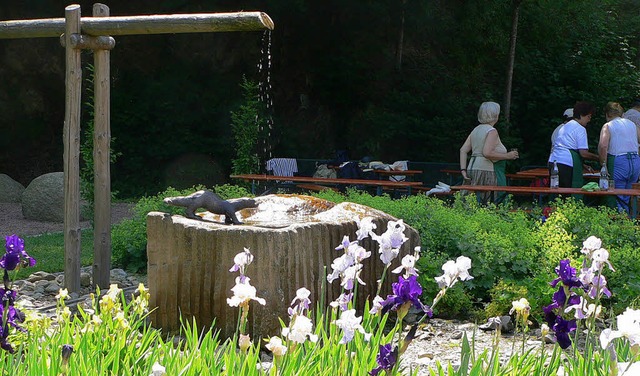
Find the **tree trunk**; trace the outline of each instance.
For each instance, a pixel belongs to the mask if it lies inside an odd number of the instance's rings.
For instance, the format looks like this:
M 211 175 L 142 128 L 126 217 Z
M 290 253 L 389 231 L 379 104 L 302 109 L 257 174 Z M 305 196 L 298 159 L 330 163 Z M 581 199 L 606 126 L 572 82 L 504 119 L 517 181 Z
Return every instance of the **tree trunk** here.
M 396 69 L 399 73 L 401 71 L 402 63 L 403 48 L 404 32 L 405 16 L 405 12 L 406 4 L 407 0 L 402 0 L 401 11 L 400 29 L 399 31 L 398 44 L 396 56 Z
M 520 6 L 523 0 L 513 0 L 512 19 L 512 26 L 510 40 L 510 45 L 509 58 L 506 79 L 506 84 L 504 102 L 504 113 L 505 119 L 508 123 L 510 120 L 511 94 L 512 88 L 513 74 L 515 57 L 519 12 Z

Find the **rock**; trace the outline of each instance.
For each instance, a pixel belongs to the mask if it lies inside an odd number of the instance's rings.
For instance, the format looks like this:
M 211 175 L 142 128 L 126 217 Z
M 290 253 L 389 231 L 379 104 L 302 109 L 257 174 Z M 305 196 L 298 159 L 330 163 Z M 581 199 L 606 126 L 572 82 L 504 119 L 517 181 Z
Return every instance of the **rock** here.
M 488 319 L 488 322 L 484 324 L 478 326 L 479 329 L 486 331 L 492 331 L 500 328 L 502 333 L 509 333 L 513 331 L 514 327 L 511 317 L 507 315 L 508 316 L 493 317 Z
M 48 282 L 48 284 L 44 287 L 44 291 L 48 293 L 53 293 L 57 294 L 61 288 L 61 287 L 57 282 L 53 281 L 52 282 Z
M 458 330 L 452 333 L 450 338 L 456 340 L 461 339 L 463 336 L 464 331 Z
M 21 184 L 5 174 L 0 174 L 0 202 L 5 203 L 17 203 L 21 202 L 22 197 L 25 187 Z
M 335 250 L 346 235 L 355 240 L 357 221 L 365 217 L 373 217 L 377 235 L 386 231 L 388 222 L 397 219 L 383 212 L 365 206 L 347 202 L 337 204 L 310 196 L 294 195 L 268 195 L 254 198 L 259 207 L 240 210 L 236 214 L 245 225 L 225 225 L 222 217 L 207 213 L 202 214 L 203 220 L 190 219 L 182 216 L 153 212 L 147 215 L 148 282 L 152 312 L 150 318 L 154 325 L 168 331 L 180 329 L 179 313 L 185 319 L 195 319 L 199 325 L 206 326 L 215 319 L 216 329 L 220 329 L 222 338 L 235 333 L 238 312 L 237 308 L 228 306 L 227 301 L 238 274 L 229 272 L 234 256 L 247 247 L 255 257 L 247 275 L 257 290 L 256 295 L 266 300 L 266 306 L 257 304 L 252 306 L 247 327 L 253 338 L 268 337 L 279 334 L 281 330 L 279 318 L 287 318 L 287 310 L 298 289 L 304 286 L 311 291 L 313 299 L 330 302 L 338 298 L 342 291 L 339 281 L 326 285 L 327 276 L 332 270 L 325 270 L 342 251 Z M 378 244 L 370 239 L 365 239 L 359 244 L 373 255 L 364 260 L 360 278 L 367 284 L 358 286 L 359 300 L 355 306 L 362 310 L 365 296 L 376 296 L 377 282 L 385 268 L 378 255 Z M 413 251 L 414 247 L 420 244 L 419 233 L 407 225 L 404 233 L 408 240 L 401 248 L 399 257 L 391 263 L 390 269 L 397 268 L 403 256 Z M 394 277 L 385 279 L 380 296 L 391 293 L 391 283 L 398 279 Z
M 81 287 L 89 287 L 91 284 L 91 273 L 81 272 L 80 277 L 80 283 Z
M 34 283 L 34 290 L 37 291 L 44 291 L 44 289 L 49 283 L 49 281 L 44 280 L 40 280 L 35 282 Z
M 50 273 L 49 273 L 42 271 L 37 271 L 39 272 L 32 273 L 27 279 L 27 281 L 32 282 L 36 282 L 41 280 L 50 281 L 55 280 L 56 276 Z
M 63 172 L 54 172 L 39 176 L 32 181 L 23 192 L 22 197 L 22 210 L 23 216 L 27 219 L 42 221 L 59 222 L 64 222 L 64 203 L 63 180 Z
M 127 278 L 127 274 L 124 270 L 120 269 L 114 269 L 110 271 L 110 283 L 112 284 L 116 284 L 120 287 L 122 287 L 126 285 Z

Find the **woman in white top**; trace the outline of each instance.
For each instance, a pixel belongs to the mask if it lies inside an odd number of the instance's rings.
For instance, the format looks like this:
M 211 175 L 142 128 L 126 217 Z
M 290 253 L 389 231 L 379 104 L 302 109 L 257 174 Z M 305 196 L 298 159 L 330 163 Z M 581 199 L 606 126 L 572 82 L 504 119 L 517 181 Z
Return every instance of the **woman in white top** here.
M 550 172 L 553 167 L 553 163 L 556 162 L 559 172 L 559 186 L 579 188 L 583 185 L 583 159 L 598 160 L 598 155 L 588 151 L 588 143 L 586 127 L 590 121 L 594 110 L 593 105 L 587 102 L 578 102 L 574 105 L 573 112 L 573 119 L 569 121 L 559 128 L 552 149 L 548 162 Z
M 634 123 L 630 120 L 621 117 L 623 114 L 623 109 L 620 104 L 613 102 L 608 102 L 605 108 L 605 113 L 607 122 L 603 126 L 600 133 L 599 145 L 598 149 L 601 165 L 607 164 L 607 170 L 614 180 L 616 189 L 630 189 L 633 183 L 637 182 L 640 175 L 640 158 L 638 155 L 638 151 L 640 139 L 640 132 Z M 623 210 L 629 212 L 629 196 L 617 196 L 617 206 L 619 210 Z
M 480 124 L 474 128 L 460 149 L 460 167 L 463 178 L 472 185 L 497 185 L 506 186 L 505 168 L 506 160 L 514 160 L 520 156 L 516 150 L 508 152 L 506 147 L 502 144 L 498 132 L 494 127 L 498 120 L 500 111 L 500 105 L 494 102 L 485 102 L 481 104 L 478 113 L 478 121 Z M 486 202 L 491 196 L 490 192 L 479 193 L 478 197 L 481 202 Z M 467 166 L 467 156 L 471 151 L 471 157 Z

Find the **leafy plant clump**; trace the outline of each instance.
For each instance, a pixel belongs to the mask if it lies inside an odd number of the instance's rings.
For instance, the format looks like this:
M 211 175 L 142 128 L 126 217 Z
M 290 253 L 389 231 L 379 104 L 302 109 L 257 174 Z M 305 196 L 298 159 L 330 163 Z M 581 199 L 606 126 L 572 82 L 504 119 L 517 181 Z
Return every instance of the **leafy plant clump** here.
M 232 170 L 234 174 L 244 174 L 259 173 L 260 161 L 258 153 L 260 134 L 261 104 L 258 98 L 258 86 L 255 82 L 249 81 L 244 76 L 241 85 L 243 93 L 244 103 L 235 111 L 231 112 L 231 126 L 234 138 L 236 155 L 232 162 Z
M 392 199 L 387 196 L 373 196 L 357 191 L 349 191 L 344 195 L 333 192 L 323 192 L 315 195 L 335 202 L 350 201 L 376 208 L 403 220 L 418 231 L 421 237 L 423 257 L 419 261 L 420 275 L 432 275 L 438 272 L 438 265 L 445 260 L 464 254 L 474 259 L 474 280 L 452 289 L 440 304 L 440 312 L 456 317 L 480 315 L 482 319 L 505 314 L 509 309 L 510 299 L 521 293 L 530 301 L 533 321 L 541 322 L 541 307 L 548 304 L 549 277 L 561 259 L 571 259 L 576 263 L 580 256 L 581 241 L 594 234 L 610 247 L 611 260 L 620 272 L 612 275 L 609 284 L 616 294 L 604 303 L 616 313 L 633 304 L 640 291 L 640 230 L 634 221 L 606 207 L 592 207 L 571 198 L 554 200 L 544 211 L 548 216 L 542 216 L 539 210 L 528 213 L 506 205 L 482 207 L 471 197 L 458 197 L 451 203 L 421 195 Z M 427 294 L 434 292 L 438 287 L 429 279 L 421 281 Z M 472 299 L 452 299 L 453 294 L 468 296 Z M 472 301 L 475 309 L 469 308 Z

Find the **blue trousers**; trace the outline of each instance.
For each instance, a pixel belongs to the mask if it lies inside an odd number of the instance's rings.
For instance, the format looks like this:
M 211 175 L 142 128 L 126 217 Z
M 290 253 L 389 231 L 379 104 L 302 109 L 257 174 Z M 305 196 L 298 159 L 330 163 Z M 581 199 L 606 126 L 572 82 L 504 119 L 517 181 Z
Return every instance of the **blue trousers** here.
M 637 182 L 640 175 L 640 156 L 636 153 L 629 153 L 627 154 L 615 156 L 614 163 L 614 171 L 613 176 L 616 189 L 630 189 L 633 183 Z M 618 196 L 617 198 L 617 206 L 619 210 L 629 212 L 630 196 Z

